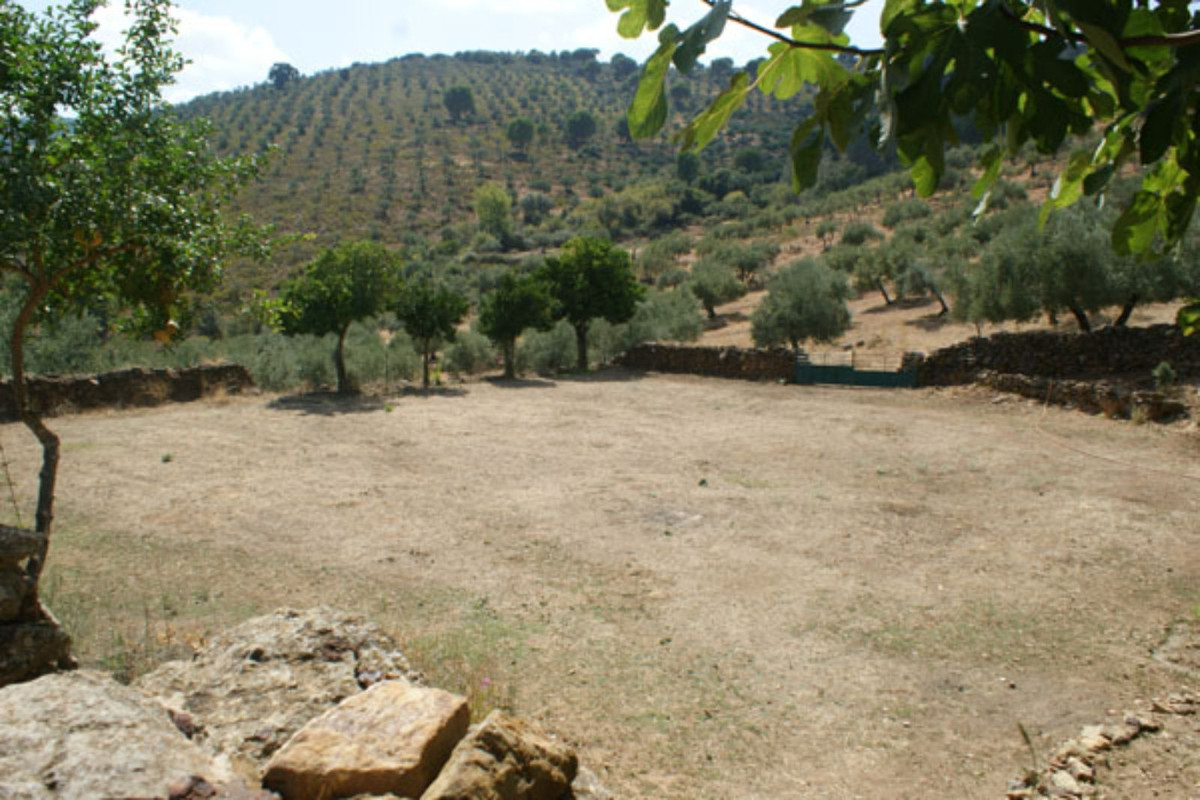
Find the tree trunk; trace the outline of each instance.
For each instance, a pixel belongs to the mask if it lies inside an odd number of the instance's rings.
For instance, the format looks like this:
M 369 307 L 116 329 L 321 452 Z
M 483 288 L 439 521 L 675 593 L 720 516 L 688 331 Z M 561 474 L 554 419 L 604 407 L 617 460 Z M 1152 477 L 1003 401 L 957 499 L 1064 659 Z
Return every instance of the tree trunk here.
M 576 367 L 579 372 L 586 372 L 588 368 L 588 348 L 587 344 L 588 330 L 588 322 L 574 325 L 576 337 L 577 351 L 577 360 Z
M 939 317 L 947 315 L 949 313 L 950 309 L 941 291 L 935 286 L 931 284 L 929 289 L 939 303 L 941 309 L 938 314 Z
M 430 365 L 431 349 L 429 340 L 424 340 L 422 349 L 423 357 L 423 389 L 427 391 L 430 387 Z
M 893 304 L 893 300 L 889 295 L 882 279 L 876 280 L 877 289 L 882 295 L 885 301 L 885 304 L 889 306 Z
M 1114 322 L 1114 327 L 1124 327 L 1129 320 L 1135 307 L 1139 301 L 1139 297 L 1135 295 L 1128 300 L 1123 306 L 1120 314 Z
M 43 451 L 42 467 L 39 476 L 39 487 L 35 518 L 35 531 L 43 536 L 39 551 L 28 563 L 27 574 L 32 584 L 26 608 L 38 608 L 38 584 L 47 558 L 53 519 L 53 509 L 61 440 L 43 422 L 39 415 L 29 408 L 24 362 L 23 342 L 26 328 L 45 293 L 32 292 L 14 322 L 10 344 L 13 396 L 15 409 L 20 419 L 39 441 Z
M 504 341 L 502 345 L 504 364 L 504 379 L 511 380 L 515 378 L 515 340 L 509 339 Z
M 1069 308 L 1076 320 L 1081 331 L 1085 333 L 1090 333 L 1092 329 L 1087 313 L 1077 305 L 1073 304 L 1069 306 Z
M 335 349 L 334 358 L 337 381 L 337 390 L 338 394 L 345 395 L 351 393 L 351 388 L 344 361 L 344 342 L 349 326 L 347 325 L 340 330 L 338 334 L 337 344 Z
M 705 309 L 707 313 L 710 320 L 716 319 L 715 306 L 714 304 L 704 303 Z

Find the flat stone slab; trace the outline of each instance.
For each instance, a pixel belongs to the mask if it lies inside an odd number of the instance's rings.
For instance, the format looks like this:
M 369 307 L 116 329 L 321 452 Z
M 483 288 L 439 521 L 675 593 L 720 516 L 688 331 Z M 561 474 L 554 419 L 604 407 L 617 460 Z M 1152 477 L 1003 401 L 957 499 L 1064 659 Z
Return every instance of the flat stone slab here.
M 269 762 L 262 781 L 264 787 L 290 800 L 388 794 L 417 798 L 429 787 L 468 728 L 470 713 L 466 699 L 437 689 L 417 687 L 402 681 L 390 681 L 373 686 L 305 725 Z

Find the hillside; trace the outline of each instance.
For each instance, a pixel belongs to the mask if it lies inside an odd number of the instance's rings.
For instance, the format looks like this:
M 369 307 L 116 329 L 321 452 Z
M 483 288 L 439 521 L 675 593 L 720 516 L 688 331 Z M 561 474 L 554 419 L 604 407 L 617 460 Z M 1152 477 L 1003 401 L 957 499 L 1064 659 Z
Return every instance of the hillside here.
M 298 79 L 281 89 L 269 84 L 200 98 L 178 108 L 182 116 L 205 116 L 213 126 L 213 142 L 221 154 L 272 153 L 262 180 L 241 193 L 234 209 L 276 226 L 279 233 L 314 234 L 310 240 L 282 250 L 269 265 L 238 265 L 229 275 L 230 291 L 270 286 L 320 249 L 347 238 L 371 238 L 395 245 L 412 243 L 473 221 L 472 192 L 489 180 L 505 185 L 516 199 L 535 191 L 551 198 L 550 216 L 561 216 L 589 198 L 603 197 L 665 170 L 673 176 L 677 150 L 665 137 L 636 144 L 621 136 L 623 117 L 637 79 L 637 64 L 619 55 L 610 62 L 597 61 L 593 50 L 557 54 L 464 53 L 453 57 L 409 55 L 382 64 L 358 65 Z M 781 105 L 757 94 L 723 137 L 702 155 L 708 172 L 731 166 L 738 152 L 754 146 L 783 153 L 795 117 L 805 109 L 803 101 Z M 678 124 L 726 83 L 728 67 L 718 66 L 675 81 L 672 93 Z M 461 86 L 470 89 L 476 111 L 455 121 L 444 103 L 447 90 Z M 597 123 L 595 133 L 571 148 L 566 132 L 570 117 L 584 111 Z M 515 149 L 506 135 L 510 123 L 522 117 L 533 123 L 534 137 L 525 152 Z

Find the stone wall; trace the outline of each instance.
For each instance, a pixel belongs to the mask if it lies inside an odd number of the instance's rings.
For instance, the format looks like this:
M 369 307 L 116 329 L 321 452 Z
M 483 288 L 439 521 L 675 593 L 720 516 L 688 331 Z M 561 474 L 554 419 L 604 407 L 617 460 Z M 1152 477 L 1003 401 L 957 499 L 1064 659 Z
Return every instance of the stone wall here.
M 34 678 L 70 663 L 70 639 L 44 607 L 34 599 L 34 582 L 28 575 L 29 560 L 37 556 L 46 541 L 44 535 L 32 531 L 0 525 L 0 687 Z M 5 795 L 0 786 L 0 797 Z
M 1110 418 L 1137 419 L 1147 421 L 1164 422 L 1187 416 L 1189 407 L 1179 399 L 1158 391 L 1132 389 L 1125 385 L 1104 380 L 1085 381 L 993 372 L 986 369 L 978 374 L 977 382 L 997 390 L 1019 395 L 1043 402 L 1078 409 L 1087 413 L 1102 414 Z
M 787 349 L 760 350 L 731 347 L 694 347 L 660 344 L 644 344 L 632 348 L 617 359 L 617 364 L 629 369 L 669 373 L 678 373 L 761 381 L 792 381 L 795 370 L 795 354 Z
M 171 402 L 188 402 L 219 392 L 237 394 L 255 385 L 247 369 L 239 365 L 224 364 L 178 369 L 148 369 L 136 368 L 96 375 L 35 377 L 28 380 L 30 406 L 41 415 L 49 416 L 89 409 L 153 406 Z M 17 420 L 10 382 L 0 382 L 0 422 Z
M 1169 362 L 1180 380 L 1200 379 L 1200 336 L 1183 337 L 1175 326 L 1159 325 L 1145 328 L 1105 328 L 1089 334 L 1073 334 L 1042 331 L 997 334 L 989 338 L 973 338 L 914 361 L 920 386 L 942 386 L 975 382 L 982 371 L 1062 379 L 1086 380 L 1115 377 L 1131 378 L 1137 381 L 1148 381 L 1152 370 L 1161 362 Z

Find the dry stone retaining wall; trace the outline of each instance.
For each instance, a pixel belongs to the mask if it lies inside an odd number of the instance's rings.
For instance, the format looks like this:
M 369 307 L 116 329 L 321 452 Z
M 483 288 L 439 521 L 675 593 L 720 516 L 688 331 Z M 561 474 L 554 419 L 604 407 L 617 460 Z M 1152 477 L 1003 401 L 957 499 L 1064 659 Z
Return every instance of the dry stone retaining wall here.
M 694 347 L 660 344 L 644 344 L 632 348 L 617 359 L 618 364 L 629 369 L 658 372 L 694 374 L 715 377 L 765 381 L 792 381 L 795 370 L 795 356 L 793 352 L 782 348 L 767 350 L 730 347 Z
M 224 364 L 177 369 L 151 369 L 135 368 L 96 375 L 34 377 L 27 380 L 29 402 L 32 409 L 42 415 L 48 416 L 88 409 L 152 406 L 173 402 L 193 401 L 220 391 L 232 394 L 240 393 L 254 386 L 253 380 L 246 368 L 240 365 Z M 13 421 L 17 419 L 11 384 L 0 381 L 0 421 Z
M 1135 376 L 1140 379 L 1149 379 L 1150 373 L 1160 362 L 1169 362 L 1181 381 L 1200 377 L 1200 336 L 1184 337 L 1175 326 L 1160 325 L 1143 328 L 1110 327 L 1087 334 L 1073 334 L 1044 331 L 996 334 L 989 338 L 974 338 L 938 351 L 914 362 L 919 386 L 942 386 L 976 382 L 981 371 L 1061 379 L 1089 380 L 1117 376 Z

